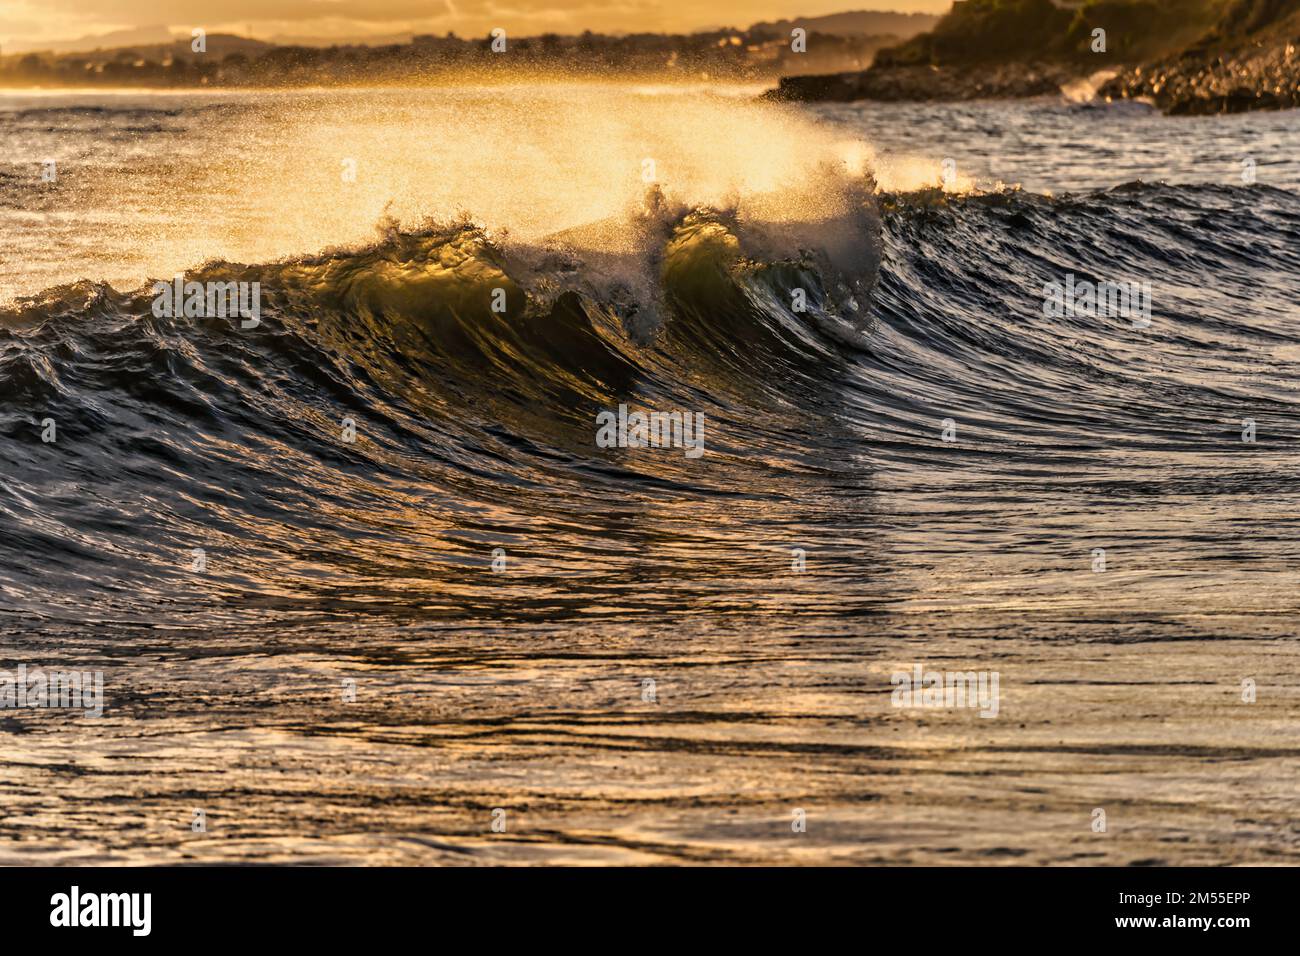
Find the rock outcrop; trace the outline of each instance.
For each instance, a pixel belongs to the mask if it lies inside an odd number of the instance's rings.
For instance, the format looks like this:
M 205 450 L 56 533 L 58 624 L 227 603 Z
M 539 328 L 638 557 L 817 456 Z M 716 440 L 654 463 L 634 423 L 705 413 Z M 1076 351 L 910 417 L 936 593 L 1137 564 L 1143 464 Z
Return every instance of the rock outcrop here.
M 799 101 L 910 100 L 923 101 L 1023 97 L 1057 93 L 1064 84 L 1088 76 L 1104 64 L 1119 70 L 1098 92 L 1107 99 L 1143 99 L 1174 115 L 1300 107 L 1300 0 L 1172 0 L 1159 8 L 1148 0 L 1095 0 L 1068 11 L 1043 0 L 964 0 L 930 32 L 879 53 L 871 69 L 855 73 L 783 77 L 768 98 Z M 1106 31 L 1104 49 L 1094 51 L 1096 24 Z M 1159 15 L 1141 16 L 1148 7 Z

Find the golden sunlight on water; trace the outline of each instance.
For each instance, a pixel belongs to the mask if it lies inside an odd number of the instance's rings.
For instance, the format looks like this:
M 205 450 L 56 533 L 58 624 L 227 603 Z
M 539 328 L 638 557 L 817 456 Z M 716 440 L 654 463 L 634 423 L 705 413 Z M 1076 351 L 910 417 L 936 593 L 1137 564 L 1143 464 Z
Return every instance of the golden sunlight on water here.
M 652 184 L 672 209 L 702 205 L 735 212 L 752 222 L 817 224 L 843 215 L 850 203 L 859 203 L 873 173 L 882 189 L 917 188 L 940 183 L 939 160 L 892 159 L 882 164 L 870 147 L 794 108 L 759 102 L 748 89 L 716 91 L 626 84 L 568 84 L 560 85 L 266 94 L 193 96 L 205 109 L 168 116 L 169 136 L 101 138 L 89 156 L 65 164 L 59 194 L 14 243 L 44 249 L 43 255 L 17 257 L 44 264 L 4 282 L 3 299 L 86 277 L 126 289 L 218 258 L 253 263 L 372 242 L 378 229 L 392 224 L 406 230 L 468 218 L 500 237 L 531 243 L 563 231 L 565 245 L 624 251 L 636 240 L 626 220 L 644 211 Z M 175 112 L 178 97 L 140 97 L 142 108 Z M 77 131 L 62 130 L 64 140 L 76 140 Z
M 233 245 L 246 259 L 366 240 L 377 222 L 391 218 L 405 227 L 466 216 L 524 241 L 606 219 L 620 219 L 641 207 L 649 184 L 659 183 L 671 202 L 727 208 L 745 200 L 748 213 L 768 220 L 825 218 L 839 213 L 838 195 L 815 187 L 827 168 L 844 164 L 838 143 L 808 119 L 778 108 L 702 94 L 650 95 L 621 87 L 574 86 L 449 91 L 414 91 L 337 99 L 329 108 L 298 101 L 280 103 L 268 141 L 211 170 L 194 184 L 200 194 L 243 192 L 244 201 L 266 213 L 231 229 Z

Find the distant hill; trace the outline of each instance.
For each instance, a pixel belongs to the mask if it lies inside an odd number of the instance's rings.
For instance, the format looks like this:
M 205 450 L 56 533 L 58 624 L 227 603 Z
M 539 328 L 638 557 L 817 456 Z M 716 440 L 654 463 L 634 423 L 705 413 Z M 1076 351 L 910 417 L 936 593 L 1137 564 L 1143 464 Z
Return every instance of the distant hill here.
M 192 52 L 192 39 L 190 35 L 176 36 L 161 28 L 147 28 L 138 30 L 127 30 L 56 44 L 41 44 L 37 52 L 61 55 L 75 54 L 80 61 L 95 63 L 114 59 L 127 51 L 147 60 L 160 61 L 172 57 L 191 59 L 197 55 Z M 205 38 L 206 56 L 219 60 L 232 53 L 254 56 L 270 49 L 275 45 L 258 40 L 230 34 L 210 33 Z M 5 49 L 4 54 L 18 54 L 19 50 Z
M 865 10 L 839 13 L 815 17 L 805 17 L 757 23 L 750 27 L 750 32 L 767 32 L 786 36 L 796 27 L 823 34 L 843 36 L 868 35 L 892 35 L 904 40 L 932 29 L 939 20 L 939 16 L 915 13 L 911 14 Z
M 367 35 L 363 37 L 341 39 L 336 37 L 288 34 L 276 34 L 268 38 L 270 45 L 286 46 L 299 46 L 324 48 L 334 46 L 382 46 L 406 44 L 412 43 L 413 31 L 383 35 Z
M 205 36 L 206 56 L 216 59 L 221 59 L 232 53 L 239 53 L 248 56 L 256 56 L 275 47 L 272 43 L 231 34 L 210 33 Z M 169 54 L 175 57 L 193 58 L 197 55 L 192 50 L 192 37 L 187 35 L 176 39 L 169 43 L 154 45 L 136 45 L 131 48 L 146 58 L 160 59 Z
M 100 49 L 114 49 L 142 45 L 153 45 L 169 43 L 173 36 L 166 27 L 159 25 L 118 30 L 102 34 L 85 36 L 74 39 L 61 41 L 30 41 L 7 44 L 4 49 L 5 54 L 35 51 L 58 53 L 82 52 Z

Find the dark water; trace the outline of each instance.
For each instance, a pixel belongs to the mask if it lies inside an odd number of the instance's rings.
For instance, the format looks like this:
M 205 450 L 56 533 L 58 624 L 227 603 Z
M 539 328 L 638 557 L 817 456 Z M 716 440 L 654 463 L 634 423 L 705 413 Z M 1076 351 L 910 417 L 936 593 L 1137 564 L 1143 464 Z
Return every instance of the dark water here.
M 188 280 L 259 282 L 263 309 L 255 330 L 223 318 L 157 318 L 152 290 L 85 280 L 17 298 L 0 317 L 0 629 L 6 660 L 104 670 L 107 710 L 97 721 L 58 711 L 4 711 L 3 859 L 283 859 L 337 861 L 1233 862 L 1296 858 L 1294 795 L 1300 432 L 1294 370 L 1300 355 L 1300 195 L 1274 185 L 1120 180 L 1104 189 L 853 192 L 853 208 L 798 236 L 727 209 L 662 205 L 634 223 L 634 251 L 610 255 L 505 241 L 473 224 L 394 228 L 372 244 L 264 263 L 211 262 L 188 270 Z M 891 708 L 890 673 L 912 665 L 1001 673 L 1001 713 Z M 596 447 L 596 414 L 619 406 L 703 414 L 705 450 Z M 1149 284 L 1150 324 L 1119 316 L 1045 315 L 1043 285 L 1066 277 Z M 1110 833 L 1089 829 L 1095 807 L 1108 808 Z M 190 830 L 192 809 L 207 809 L 209 832 Z M 492 809 L 508 810 L 507 833 L 490 831 Z M 793 810 L 807 811 L 808 833 L 790 831 Z M 1244 678 L 1258 683 L 1258 701 L 1241 701 Z M 991 125 L 1017 109 L 988 106 Z

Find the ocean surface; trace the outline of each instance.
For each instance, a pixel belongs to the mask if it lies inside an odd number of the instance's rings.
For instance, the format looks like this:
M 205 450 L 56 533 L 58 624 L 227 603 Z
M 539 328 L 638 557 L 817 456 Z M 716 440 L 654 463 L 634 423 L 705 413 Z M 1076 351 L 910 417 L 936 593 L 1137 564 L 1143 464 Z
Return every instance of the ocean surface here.
M 749 89 L 523 84 L 517 87 L 272 93 L 0 92 L 0 666 L 103 672 L 104 713 L 0 706 L 0 862 L 1158 864 L 1300 862 L 1300 675 L 1300 114 L 1166 118 L 1144 106 L 1058 99 L 953 104 L 768 105 Z M 702 455 L 671 447 L 602 447 L 597 416 L 620 409 L 702 415 Z M 897 707 L 893 676 L 923 670 L 998 674 L 997 715 L 966 707 Z M 258 283 L 256 326 L 224 316 L 159 316 L 154 281 Z M 1048 287 L 1126 283 L 1148 295 L 1143 315 L 1048 307 Z

